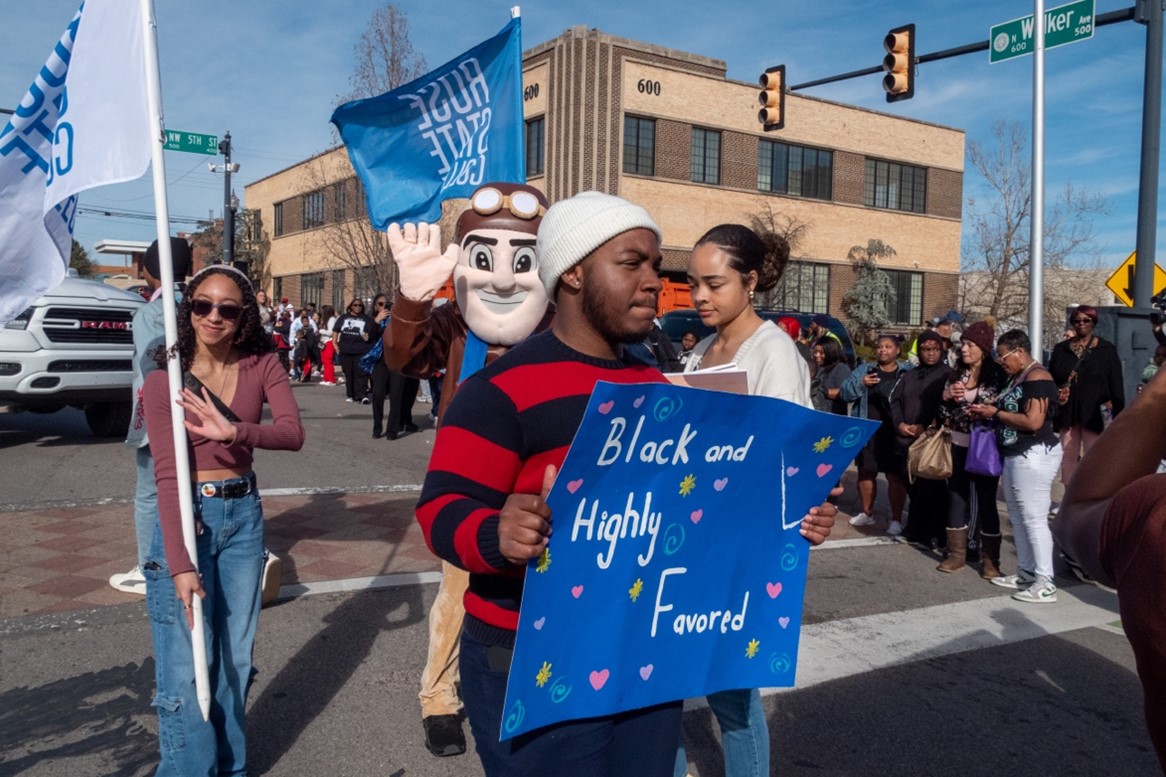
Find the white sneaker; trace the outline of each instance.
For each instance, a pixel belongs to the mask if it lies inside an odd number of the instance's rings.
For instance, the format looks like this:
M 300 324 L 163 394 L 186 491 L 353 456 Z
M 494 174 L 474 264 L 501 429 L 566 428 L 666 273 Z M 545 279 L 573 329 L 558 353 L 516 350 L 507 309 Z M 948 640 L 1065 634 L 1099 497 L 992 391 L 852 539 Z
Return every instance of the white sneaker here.
M 899 521 L 891 521 L 886 532 L 889 536 L 896 537 L 900 536 L 903 531 L 903 527 Z
M 860 512 L 849 519 L 849 524 L 852 526 L 863 526 L 872 525 L 876 522 L 874 518 L 864 512 Z
M 355 400 L 353 398 L 349 397 L 344 400 L 348 403 L 353 403 Z
M 1013 589 L 1023 589 L 1027 588 L 1037 581 L 1034 575 L 1021 571 L 1017 574 L 1004 576 L 990 579 L 990 583 L 1002 587 Z
M 322 386 L 327 386 L 331 387 L 336 385 L 336 383 L 331 381 L 322 381 L 318 384 Z
M 110 577 L 109 582 L 112 587 L 119 591 L 133 594 L 146 595 L 146 581 L 141 571 L 140 566 L 136 565 L 133 569 L 126 573 L 115 574 Z
M 275 601 L 278 597 L 280 590 L 283 567 L 281 559 L 269 550 L 265 550 L 266 557 L 263 570 L 262 583 L 261 606 L 265 606 Z
M 1012 595 L 1012 599 L 1023 602 L 1036 603 L 1052 603 L 1057 601 L 1057 588 L 1050 578 L 1043 576 L 1037 576 L 1036 580 L 1031 586 Z

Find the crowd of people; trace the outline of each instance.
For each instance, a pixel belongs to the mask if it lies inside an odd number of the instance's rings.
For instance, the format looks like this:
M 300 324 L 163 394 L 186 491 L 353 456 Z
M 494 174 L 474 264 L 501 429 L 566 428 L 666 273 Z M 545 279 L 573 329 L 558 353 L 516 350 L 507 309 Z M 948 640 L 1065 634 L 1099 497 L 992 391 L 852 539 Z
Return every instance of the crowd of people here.
M 663 348 L 655 316 L 662 258 L 660 229 L 643 208 L 616 196 L 587 191 L 550 206 L 537 188 L 491 183 L 475 192 L 444 252 L 436 226 L 393 225 L 388 234 L 401 279 L 396 294 L 352 299 L 344 311 L 271 302 L 238 271 L 217 265 L 195 274 L 178 297 L 179 340 L 173 352 L 142 342 L 135 416 L 139 479 L 135 518 L 158 667 L 158 709 L 163 767 L 179 774 L 245 774 L 244 710 L 267 561 L 252 453 L 255 448 L 298 450 L 305 440 L 290 382 L 344 383 L 347 402 L 371 404 L 374 439 L 417 430 L 410 412 L 421 381 L 427 383 L 439 429 L 416 513 L 430 549 L 443 561 L 443 579 L 429 619 L 429 651 L 419 693 L 427 748 L 439 757 L 464 753 L 463 704 L 486 775 L 685 775 L 687 768 L 681 725 L 682 700 L 544 728 L 500 742 L 503 702 L 523 591 L 522 568 L 547 548 L 551 515 L 545 499 L 597 381 L 663 382 L 662 368 L 690 372 L 734 363 L 746 373 L 748 393 L 878 421 L 878 430 L 856 458 L 858 510 L 851 525 L 881 526 L 874 506 L 881 473 L 891 502 L 884 531 L 945 555 L 937 569 L 950 574 L 978 563 L 980 575 L 1024 603 L 1055 603 L 1051 492 L 1058 473 L 1070 488 L 1066 514 L 1076 521 L 1078 502 L 1112 499 L 1128 478 L 1099 496 L 1075 485 L 1075 472 L 1097 467 L 1088 450 L 1109 444 L 1102 431 L 1125 407 L 1114 346 L 1093 333 L 1098 312 L 1083 305 L 1072 315 L 1073 335 L 1055 347 L 1047 369 L 1034 357 L 1028 335 L 1016 328 L 997 336 L 991 319 L 955 331 L 959 314 L 937 317 L 906 351 L 896 335 L 876 336 L 873 360 L 850 368 L 824 317 L 800 332 L 797 320 L 765 321 L 754 310 L 753 297 L 777 284 L 789 258 L 788 247 L 734 223 L 715 226 L 696 242 L 687 269 L 694 307 L 714 332 L 703 339 L 686 332 L 679 353 Z M 716 692 L 707 698 L 720 728 L 727 776 L 771 774 L 768 728 L 757 688 Z M 169 356 L 191 376 L 177 403 L 186 414 L 193 493 L 186 498 L 171 435 L 145 432 L 169 428 L 173 405 L 163 369 Z M 208 633 L 211 693 L 210 727 L 199 720 L 190 658 L 191 630 L 198 609 Z M 935 429 L 949 438 L 950 469 L 941 476 L 915 478 L 907 465 L 914 445 Z M 1118 568 L 1079 532 L 1070 544 L 1081 574 L 1121 587 L 1132 567 Z M 825 541 L 834 525 L 841 485 L 803 518 L 799 531 L 813 545 Z M 1017 568 L 1006 575 L 1001 562 L 1002 530 L 996 499 L 1001 480 L 1017 553 Z M 194 500 L 195 554 L 183 543 L 180 502 Z M 1154 628 L 1134 648 L 1152 658 L 1163 651 Z M 1143 407 L 1166 391 L 1166 376 L 1149 377 Z M 439 306 L 435 292 L 452 276 L 459 297 Z M 259 423 L 264 403 L 271 407 L 272 422 Z M 467 444 L 492 453 L 467 456 Z M 1150 600 L 1130 616 L 1144 619 Z

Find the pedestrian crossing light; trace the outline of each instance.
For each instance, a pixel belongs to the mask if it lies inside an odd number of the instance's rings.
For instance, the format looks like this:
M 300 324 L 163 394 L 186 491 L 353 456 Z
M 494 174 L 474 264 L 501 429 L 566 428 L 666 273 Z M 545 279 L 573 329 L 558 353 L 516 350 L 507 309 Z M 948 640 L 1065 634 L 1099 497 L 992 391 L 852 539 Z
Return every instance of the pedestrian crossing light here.
M 782 129 L 784 125 L 785 79 L 785 65 L 779 65 L 768 69 L 760 76 L 759 80 L 762 90 L 759 94 L 759 102 L 762 107 L 757 118 L 766 132 Z
M 915 35 L 915 24 L 908 24 L 889 31 L 884 39 L 884 48 L 887 53 L 883 61 L 884 76 L 883 83 L 887 102 L 893 102 L 912 98 L 914 94 Z

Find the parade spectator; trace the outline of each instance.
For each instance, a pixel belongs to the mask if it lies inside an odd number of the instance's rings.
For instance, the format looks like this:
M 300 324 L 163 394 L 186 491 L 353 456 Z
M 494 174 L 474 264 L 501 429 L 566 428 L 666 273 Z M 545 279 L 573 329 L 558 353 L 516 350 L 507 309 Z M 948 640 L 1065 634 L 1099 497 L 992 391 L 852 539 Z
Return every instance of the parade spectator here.
M 173 435 L 157 431 L 171 429 L 172 399 L 165 368 L 166 350 L 158 351 L 159 368 L 146 377 L 143 399 L 150 441 L 158 492 L 158 516 L 148 561 L 144 565 L 154 650 L 161 759 L 158 774 L 243 774 L 247 773 L 244 710 L 253 675 L 252 654 L 261 601 L 261 578 L 264 565 L 263 514 L 252 465 L 253 449 L 300 450 L 305 435 L 289 383 L 262 328 L 250 283 L 242 273 L 226 265 L 212 265 L 193 276 L 178 312 L 178 338 L 174 350 L 184 372 L 200 382 L 198 393 L 186 387 L 177 401 L 184 411 L 190 451 L 190 472 L 177 471 Z M 201 598 L 210 673 L 211 709 L 209 723 L 202 719 L 191 666 L 192 599 Z M 193 480 L 194 511 L 200 530 L 196 532 L 197 559 L 190 558 L 184 543 L 179 504 L 178 478 Z M 272 424 L 260 424 L 264 402 L 271 406 Z
M 779 238 L 769 247 L 756 233 L 741 224 L 724 224 L 711 229 L 697 241 L 690 258 L 687 275 L 694 305 L 704 323 L 717 331 L 698 343 L 684 370 L 688 372 L 733 363 L 746 372 L 749 394 L 774 397 L 812 408 L 809 371 L 788 333 L 773 322 L 760 318 L 753 306 L 754 293 L 768 291 L 778 284 L 790 257 L 788 244 Z M 757 688 L 715 692 L 706 698 L 720 726 L 726 777 L 767 777 L 770 773 L 768 726 Z M 683 744 L 678 752 L 674 776 L 683 777 L 687 771 L 687 759 Z
M 165 336 L 163 300 L 158 290 L 161 284 L 160 253 L 157 239 L 147 248 L 142 262 L 143 276 L 152 296 L 151 301 L 134 312 L 132 329 L 134 346 L 131 421 L 126 443 L 136 453 L 136 481 L 134 501 L 134 523 L 137 551 L 134 567 L 129 572 L 114 574 L 109 581 L 112 587 L 122 592 L 146 595 L 146 581 L 141 566 L 146 563 L 156 521 L 157 491 L 153 471 L 153 458 L 150 452 L 142 394 L 145 377 L 158 367 L 152 355 L 159 346 L 164 346 Z M 175 299 L 180 302 L 182 284 L 190 270 L 192 262 L 192 249 L 184 238 L 170 238 L 171 267 L 176 284 Z M 161 433 L 170 434 L 169 427 Z
M 371 349 L 375 342 L 374 333 L 379 331 L 373 318 L 366 314 L 364 303 L 360 298 L 354 298 L 349 304 L 344 315 L 338 318 L 333 330 L 333 341 L 340 354 L 342 371 L 345 379 L 346 401 L 370 404 L 369 393 L 369 376 L 359 366 L 360 358 Z
M 373 439 L 384 437 L 390 440 L 397 440 L 403 433 L 419 431 L 419 427 L 412 421 L 411 411 L 417 391 L 418 379 L 390 371 L 383 358 L 377 358 L 374 363 L 371 375 L 372 391 Z M 375 329 L 373 334 L 378 342 L 391 317 L 390 301 L 386 293 L 378 293 L 373 300 Z M 384 426 L 384 407 L 386 396 L 389 400 L 388 426 Z
M 256 292 L 256 300 L 260 315 L 260 320 L 265 332 L 270 336 L 274 331 L 274 312 L 272 308 L 266 291 L 261 289 Z
M 1097 583 L 1116 588 L 1123 632 L 1131 645 L 1143 691 L 1143 707 L 1148 731 L 1162 769 L 1166 770 L 1166 618 L 1162 618 L 1166 575 L 1166 475 L 1154 473 L 1159 461 L 1166 458 L 1166 370 L 1159 370 L 1126 410 L 1109 427 L 1081 461 L 1076 475 L 1066 490 L 1058 516 L 1051 526 L 1057 542 Z
M 598 380 L 626 383 L 665 380 L 657 370 L 624 359 L 622 343 L 641 341 L 653 324 L 660 285 L 657 269 L 661 261 L 659 229 L 643 209 L 615 196 L 586 191 L 549 208 L 538 234 L 540 277 L 559 308 L 551 331 L 533 337 L 464 381 L 439 430 L 417 515 L 433 551 L 471 570 L 461 654 L 462 689 L 474 737 L 487 777 L 504 774 L 671 775 L 682 721 L 679 702 L 545 727 L 513 741 L 499 742 L 508 666 L 522 589 L 521 566 L 544 550 L 552 519 L 544 499 Z M 510 456 L 466 456 L 458 440 L 484 439 L 499 445 L 525 439 L 524 448 Z M 803 522 L 803 534 L 821 539 L 834 520 L 814 510 Z M 517 412 L 528 400 L 538 403 L 533 409 Z M 514 370 L 521 370 L 525 380 L 513 381 Z
M 954 368 L 959 361 L 960 354 L 955 327 L 964 321 L 964 316 L 957 311 L 951 310 L 941 317 L 937 316 L 929 320 L 929 327 L 925 332 L 929 332 L 939 335 L 942 341 L 942 361 Z M 922 335 L 912 345 L 907 354 L 907 361 L 913 365 L 919 365 L 918 349 Z
M 689 330 L 682 335 L 681 342 L 681 350 L 678 356 L 682 371 L 687 364 L 698 341 L 698 337 L 695 331 Z
M 1057 387 L 1048 371 L 1032 356 L 1030 340 L 1024 332 L 1014 329 L 1002 334 L 996 347 L 996 360 L 1012 378 L 991 404 L 979 401 L 968 409 L 974 418 L 994 420 L 1003 460 L 1003 485 L 1017 553 L 1018 572 L 1014 575 L 994 577 L 991 581 L 995 585 L 1021 589 L 1011 597 L 1022 602 L 1051 603 L 1057 600 L 1057 590 L 1053 580 L 1053 542 L 1048 520 L 1052 487 L 1062 456 L 1059 439 L 1053 429 L 1052 414 L 1057 398 Z
M 304 309 L 292 324 L 290 330 L 292 367 L 295 374 L 292 377 L 302 383 L 309 383 L 314 364 L 319 362 L 317 326 L 308 309 Z
M 279 362 L 290 376 L 294 375 L 294 371 L 291 366 L 291 356 L 290 331 L 293 318 L 292 311 L 281 309 L 275 313 L 272 338 Z
M 331 305 L 324 305 L 321 310 L 320 317 L 321 327 L 319 331 L 319 340 L 322 344 L 321 353 L 321 386 L 336 386 L 335 366 L 336 351 L 332 336 L 337 319 L 335 308 Z
M 813 355 L 811 346 L 801 340 L 801 328 L 798 319 L 791 316 L 782 316 L 776 320 L 777 325 L 791 337 L 800 354 L 807 364 L 811 378 L 815 378 L 818 368 L 818 364 Z
M 982 562 L 981 577 L 991 580 L 1002 575 L 999 569 L 999 552 L 1001 541 L 999 513 L 996 500 L 1000 477 L 968 472 L 966 468 L 972 427 L 976 419 L 969 411 L 971 404 L 991 405 L 1007 382 L 1007 375 L 991 356 L 994 352 L 994 320 L 974 322 L 964 331 L 961 342 L 961 361 L 951 374 L 942 394 L 939 419 L 951 432 L 952 474 L 948 481 L 948 498 L 946 532 L 946 559 L 936 568 L 943 572 L 954 572 L 966 566 L 971 543 Z
M 539 189 L 526 185 L 490 182 L 477 189 L 457 221 L 453 243 L 442 252 L 438 225 L 390 225 L 389 240 L 401 280 L 393 314 L 383 336 L 384 359 L 389 368 L 409 376 L 430 379 L 434 398 L 432 413 L 440 429 L 446 410 L 463 381 L 532 333 L 550 328 L 547 291 L 539 279 L 535 237 L 549 203 Z M 459 755 L 467 749 L 460 717 L 462 705 L 458 690 L 460 641 L 465 611 L 463 601 L 470 580 L 465 570 L 443 560 L 441 582 L 429 615 L 429 645 L 419 693 L 426 748 L 437 757 Z M 434 295 L 452 277 L 456 298 L 451 303 Z M 513 303 L 500 306 L 499 298 Z
M 808 328 L 809 334 L 808 341 L 812 343 L 821 337 L 825 336 L 840 340 L 837 335 L 829 329 L 829 317 L 824 314 L 816 314 L 811 317 L 811 321 Z
M 1125 400 L 1121 360 L 1114 345 L 1093 333 L 1098 314 L 1093 306 L 1084 305 L 1076 307 L 1070 316 L 1074 336 L 1055 345 L 1047 366 L 1058 388 L 1058 409 L 1055 420 L 1055 429 L 1059 433 L 1063 452 L 1061 479 L 1066 486 L 1070 483 L 1080 458 L 1098 438 L 1107 422 L 1124 408 Z
M 891 413 L 890 400 L 909 365 L 899 360 L 901 342 L 895 335 L 883 334 L 876 339 L 876 362 L 860 364 L 844 382 L 839 393 L 840 399 L 852 404 L 852 415 L 878 421 L 881 425 L 860 452 L 856 460 L 861 511 L 848 521 L 854 526 L 875 525 L 874 506 L 877 495 L 877 477 L 881 472 L 886 478 L 891 511 L 887 532 L 891 537 L 902 534 L 902 514 L 906 500 L 906 489 L 902 474 L 905 467 L 905 460 L 898 446 L 898 435 Z
M 852 372 L 846 363 L 843 351 L 838 339 L 824 336 L 817 339 L 812 345 L 812 356 L 817 368 L 811 387 L 812 398 L 815 409 L 840 415 L 849 415 L 849 404 L 841 399 L 841 387 Z
M 917 346 L 919 362 L 917 367 L 905 373 L 898 391 L 892 396 L 891 407 L 892 416 L 898 436 L 899 455 L 905 462 L 909 447 L 925 430 L 938 424 L 939 408 L 947 379 L 953 370 L 946 364 L 943 338 L 938 332 L 926 331 L 918 337 Z M 918 477 L 913 483 L 908 481 L 907 489 L 910 500 L 905 537 L 912 542 L 929 545 L 945 535 L 948 498 L 947 481 Z

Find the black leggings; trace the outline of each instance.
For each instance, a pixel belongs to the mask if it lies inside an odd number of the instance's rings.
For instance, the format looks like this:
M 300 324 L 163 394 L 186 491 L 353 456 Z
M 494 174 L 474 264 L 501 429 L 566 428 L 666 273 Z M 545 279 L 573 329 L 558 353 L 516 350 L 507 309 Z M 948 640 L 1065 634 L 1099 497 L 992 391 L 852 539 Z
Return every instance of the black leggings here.
M 976 536 L 977 530 L 982 534 L 995 535 L 1000 533 L 1000 522 L 996 499 L 999 477 L 977 475 L 966 471 L 968 447 L 952 444 L 951 449 L 952 453 L 953 473 L 948 482 L 949 496 L 948 502 L 947 527 L 953 529 L 968 526 L 970 536 Z
M 377 362 L 372 375 L 372 411 L 374 432 L 396 433 L 402 431 L 405 425 L 414 423 L 411 413 L 419 388 L 419 379 L 409 378 L 389 370 L 382 360 Z M 389 402 L 388 426 L 383 426 L 384 418 L 384 403 L 387 395 Z
M 367 396 L 368 375 L 361 370 L 359 363 L 362 354 L 342 354 L 340 358 L 342 371 L 345 378 L 346 396 L 356 401 L 360 401 Z

